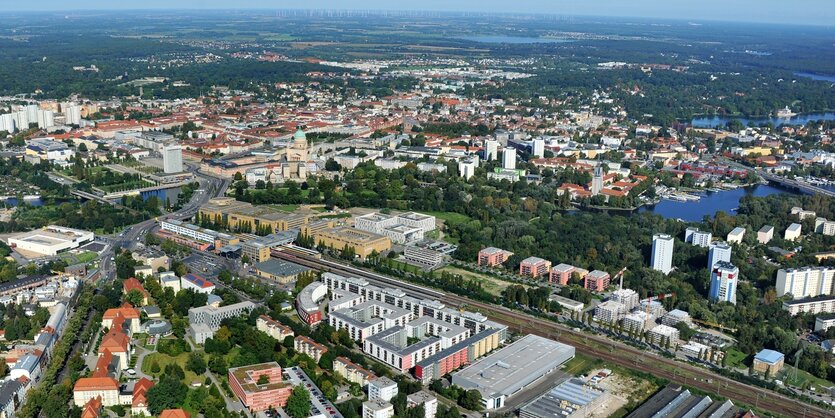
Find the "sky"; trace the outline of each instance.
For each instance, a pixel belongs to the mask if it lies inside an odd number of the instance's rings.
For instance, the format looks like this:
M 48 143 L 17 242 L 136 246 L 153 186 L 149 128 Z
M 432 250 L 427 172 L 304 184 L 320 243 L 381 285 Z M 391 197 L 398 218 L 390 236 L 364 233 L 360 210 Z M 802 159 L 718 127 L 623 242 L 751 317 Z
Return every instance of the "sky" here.
M 299 8 L 417 10 L 542 13 L 565 15 L 613 16 L 660 18 L 671 18 L 685 20 L 715 20 L 794 24 L 835 25 L 835 8 L 832 0 L 417 0 L 233 0 L 46 0 L 8 2 L 2 8 L 6 11 L 59 11 L 82 10 L 137 9 L 188 9 Z

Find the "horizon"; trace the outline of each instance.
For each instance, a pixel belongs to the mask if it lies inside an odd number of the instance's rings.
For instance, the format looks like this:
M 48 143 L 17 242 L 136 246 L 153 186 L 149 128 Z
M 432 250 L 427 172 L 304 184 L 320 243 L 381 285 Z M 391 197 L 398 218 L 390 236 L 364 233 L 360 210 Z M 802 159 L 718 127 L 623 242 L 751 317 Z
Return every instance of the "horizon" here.
M 660 3 L 655 0 L 634 0 L 627 3 L 617 0 L 591 0 L 581 5 L 565 0 L 556 0 L 544 5 L 534 0 L 519 0 L 509 9 L 507 3 L 494 0 L 467 0 L 450 4 L 446 1 L 425 0 L 418 9 L 413 4 L 401 5 L 379 0 L 361 0 L 345 4 L 337 0 L 285 1 L 278 5 L 266 0 L 239 0 L 234 8 L 226 2 L 218 0 L 185 0 L 181 1 L 147 0 L 139 4 L 116 3 L 99 0 L 82 0 L 70 4 L 53 0 L 43 0 L 33 4 L 16 3 L 6 6 L 0 13 L 6 15 L 17 13 L 111 12 L 230 11 L 367 11 L 375 13 L 396 12 L 453 13 L 477 13 L 503 15 L 533 15 L 600 18 L 657 19 L 676 21 L 770 24 L 778 25 L 830 27 L 835 26 L 835 13 L 826 0 L 799 0 L 788 8 L 784 0 L 763 0 L 749 4 L 728 4 L 722 0 L 704 0 L 697 5 L 675 0 Z

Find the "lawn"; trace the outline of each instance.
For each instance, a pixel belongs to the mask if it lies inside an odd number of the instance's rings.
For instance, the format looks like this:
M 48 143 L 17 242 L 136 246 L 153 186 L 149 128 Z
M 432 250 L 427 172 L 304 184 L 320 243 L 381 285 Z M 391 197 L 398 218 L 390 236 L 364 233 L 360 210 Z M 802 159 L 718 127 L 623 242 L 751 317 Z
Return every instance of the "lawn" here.
M 333 214 L 319 215 L 318 217 L 321 219 L 331 219 L 350 218 L 352 215 L 349 213 L 339 213 L 337 214 Z
M 94 260 L 95 260 L 98 255 L 97 253 L 89 251 L 83 253 L 76 256 L 78 263 L 88 263 Z
M 434 216 L 438 218 L 451 225 L 455 225 L 467 222 L 472 219 L 465 215 L 453 212 L 425 212 L 426 214 Z
M 172 357 L 166 354 L 156 352 L 147 355 L 144 359 L 142 365 L 142 372 L 149 375 L 159 378 L 163 373 L 166 366 L 173 363 L 179 365 L 185 372 L 185 377 L 183 381 L 186 385 L 189 385 L 199 377 L 193 372 L 186 369 L 186 365 L 189 353 L 183 353 L 175 357 Z M 155 361 L 160 367 L 160 372 L 155 374 L 151 372 L 152 365 Z
M 563 371 L 574 376 L 587 375 L 591 370 L 602 367 L 603 361 L 599 359 L 589 357 L 582 354 L 576 354 L 574 358 L 567 362 L 564 366 Z
M 466 279 L 473 279 L 479 281 L 482 285 L 483 289 L 493 295 L 498 296 L 509 286 L 513 283 L 501 280 L 490 276 L 472 272 L 453 266 L 446 266 L 438 270 L 438 272 L 443 272 L 445 271 L 454 274 L 460 275 Z
M 275 204 L 271 205 L 268 205 L 271 207 L 281 211 L 288 212 L 294 212 L 299 208 L 299 204 Z
M 819 391 L 823 388 L 827 388 L 835 386 L 835 383 L 817 377 L 803 370 L 797 370 L 797 376 L 795 379 L 795 368 L 786 364 L 783 369 L 779 374 L 779 378 L 787 385 L 791 385 L 800 387 L 804 387 L 805 383 Z
M 743 363 L 747 357 L 747 355 L 733 348 L 731 348 L 726 352 L 726 356 L 728 356 L 726 366 L 734 368 L 744 368 L 747 366 Z

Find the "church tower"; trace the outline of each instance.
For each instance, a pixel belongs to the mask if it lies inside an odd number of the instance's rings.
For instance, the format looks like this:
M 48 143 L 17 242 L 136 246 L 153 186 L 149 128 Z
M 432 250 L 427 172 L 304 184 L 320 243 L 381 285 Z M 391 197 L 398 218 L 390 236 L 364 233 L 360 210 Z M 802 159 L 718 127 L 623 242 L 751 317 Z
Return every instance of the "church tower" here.
M 308 144 L 306 135 L 300 126 L 293 137 L 293 143 L 287 148 L 287 161 L 297 161 L 306 162 L 308 159 Z

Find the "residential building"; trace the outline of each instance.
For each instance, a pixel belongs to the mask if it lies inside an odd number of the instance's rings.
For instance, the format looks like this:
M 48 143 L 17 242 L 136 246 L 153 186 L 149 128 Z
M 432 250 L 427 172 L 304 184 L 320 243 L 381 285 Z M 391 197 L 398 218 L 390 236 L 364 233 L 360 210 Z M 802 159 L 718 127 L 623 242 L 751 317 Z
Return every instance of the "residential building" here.
M 835 326 L 835 314 L 827 314 L 825 315 L 820 315 L 815 318 L 815 324 L 814 331 L 824 333 L 831 327 Z
M 792 315 L 797 315 L 803 313 L 815 314 L 822 313 L 835 313 L 835 296 L 823 296 L 821 297 L 798 299 L 783 302 L 783 309 L 787 311 Z
M 710 244 L 708 255 L 708 270 L 712 271 L 715 266 L 718 262 L 731 262 L 732 247 L 726 243 L 720 241 L 716 241 Z
M 368 381 L 368 399 L 373 401 L 374 400 L 390 401 L 397 395 L 398 391 L 397 383 L 384 376 Z
M 632 289 L 625 288 L 621 288 L 611 293 L 609 300 L 611 300 L 622 304 L 626 310 L 626 311 L 630 311 L 639 305 L 640 300 L 638 293 Z
M 623 304 L 610 300 L 599 304 L 595 307 L 594 316 L 598 322 L 610 324 L 614 324 L 620 321 L 627 312 L 628 312 Z
M 362 403 L 362 418 L 392 418 L 394 415 L 393 405 L 387 401 L 379 400 L 370 400 Z
M 256 320 L 256 327 L 258 330 L 263 332 L 275 339 L 279 341 L 284 341 L 287 336 L 291 337 L 295 335 L 292 329 L 265 315 L 260 315 Z
M 651 268 L 657 271 L 660 271 L 665 274 L 669 274 L 672 270 L 672 260 L 674 244 L 674 239 L 670 235 L 664 234 L 657 234 L 653 236 L 652 247 Z
M 486 140 L 484 144 L 484 159 L 488 161 L 498 160 L 498 152 L 499 142 L 495 140 Z
M 363 387 L 371 380 L 375 379 L 376 375 L 372 372 L 362 367 L 355 364 L 345 357 L 337 357 L 333 363 L 333 371 L 347 380 L 348 382 L 355 383 Z
M 292 392 L 293 386 L 289 383 L 282 381 L 282 368 L 275 362 L 264 363 L 228 369 L 229 387 L 242 403 L 252 412 L 258 412 L 273 408 L 280 408 L 285 406 Z
M 784 354 L 780 353 L 780 352 L 768 349 L 763 349 L 755 355 L 753 362 L 753 370 L 764 375 L 767 375 L 773 378 L 778 372 L 782 370 L 784 363 Z
M 723 262 L 718 262 L 712 271 L 711 275 L 710 288 L 708 298 L 713 301 L 718 302 L 728 302 L 736 305 L 736 291 L 738 286 L 739 274 L 739 269 L 731 263 Z
M 294 346 L 295 351 L 301 353 L 305 354 L 312 358 L 317 362 L 321 359 L 321 356 L 329 350 L 324 346 L 317 343 L 308 337 L 300 335 L 295 337 Z
M 745 232 L 746 232 L 745 228 L 739 227 L 735 227 L 727 236 L 727 242 L 732 243 L 741 243 L 744 237 Z
M 698 228 L 690 227 L 685 230 L 685 237 L 684 241 L 693 245 L 707 248 L 712 241 L 712 233 L 704 231 L 700 231 Z
M 815 233 L 820 233 L 826 236 L 835 236 L 835 221 L 828 220 L 820 217 L 815 219 Z
M 801 235 L 802 226 L 797 223 L 792 223 L 787 228 L 784 233 L 784 240 L 791 241 L 797 240 Z
M 815 218 L 816 216 L 816 212 L 812 211 L 804 210 L 803 208 L 799 207 L 792 207 L 790 213 L 793 215 L 797 215 L 799 220 L 803 220 L 809 218 Z
M 835 268 L 825 267 L 806 267 L 798 269 L 782 269 L 778 270 L 776 280 L 776 288 L 777 296 L 781 297 L 787 294 L 791 294 L 796 299 L 814 297 L 822 295 L 831 295 L 835 294 Z
M 503 264 L 514 253 L 494 247 L 488 247 L 479 251 L 477 262 L 479 266 L 483 266 L 494 267 Z
M 320 322 L 323 318 L 323 310 L 322 303 L 326 300 L 328 292 L 327 286 L 323 283 L 318 281 L 314 281 L 301 290 L 297 296 L 295 301 L 297 313 L 303 321 L 310 325 L 314 325 Z
M 479 166 L 479 159 L 475 157 L 465 158 L 458 161 L 458 167 L 459 175 L 466 180 L 468 180 L 475 175 L 475 171 Z
M 766 244 L 772 240 L 774 232 L 774 227 L 769 225 L 764 225 L 757 233 L 757 241 L 761 244 Z
M 534 278 L 538 278 L 542 276 L 547 275 L 551 267 L 551 262 L 538 257 L 528 257 L 520 263 L 519 272 L 520 276 L 528 276 Z
M 146 291 L 141 283 L 136 278 L 132 277 L 127 279 L 123 283 L 123 293 L 126 297 L 132 291 L 138 292 L 142 297 L 142 306 L 147 305 L 149 301 L 150 297 L 150 293 Z
M 673 309 L 675 310 L 670 311 L 665 315 L 661 319 L 661 323 L 665 325 L 671 326 L 675 326 L 679 323 L 685 323 L 688 327 L 692 327 L 692 320 L 688 312 L 677 309 Z
M 594 270 L 586 275 L 584 279 L 584 288 L 590 291 L 595 292 L 601 292 L 607 289 L 610 283 L 610 277 L 609 273 L 598 270 Z
M 503 163 L 502 168 L 509 170 L 516 170 L 516 149 L 509 147 L 505 147 L 503 150 Z
M 655 316 L 644 311 L 636 310 L 635 312 L 628 314 L 623 317 L 622 324 L 624 330 L 628 332 L 633 331 L 641 335 L 645 331 L 652 329 L 655 324 Z
M 437 412 L 438 401 L 437 398 L 424 390 L 422 390 L 407 396 L 407 407 L 412 407 L 423 406 L 424 410 L 424 418 L 434 418 Z
M 648 339 L 652 342 L 650 343 L 660 346 L 665 345 L 668 340 L 671 347 L 675 347 L 679 340 L 679 331 L 677 328 L 665 325 L 657 325 L 648 331 Z
M 576 270 L 574 266 L 567 264 L 562 263 L 552 268 L 549 277 L 549 282 L 563 286 L 567 285 L 573 274 Z

